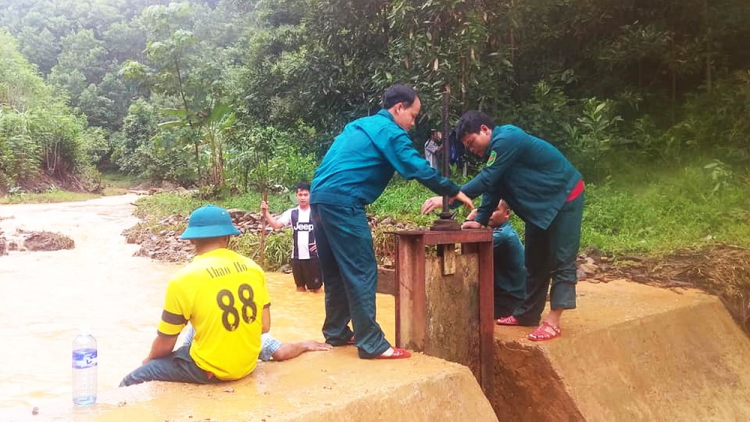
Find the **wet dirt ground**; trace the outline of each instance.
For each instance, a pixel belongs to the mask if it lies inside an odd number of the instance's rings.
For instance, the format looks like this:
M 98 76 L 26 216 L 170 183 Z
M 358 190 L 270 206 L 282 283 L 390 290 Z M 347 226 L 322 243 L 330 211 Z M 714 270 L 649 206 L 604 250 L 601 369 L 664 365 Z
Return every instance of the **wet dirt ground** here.
M 137 195 L 124 195 L 74 203 L 7 205 L 0 206 L 0 227 L 7 235 L 18 229 L 56 232 L 74 239 L 76 248 L 70 250 L 25 252 L 12 251 L 0 259 L 0 334 L 3 344 L 0 352 L 0 409 L 34 406 L 49 399 L 69 399 L 71 392 L 71 343 L 80 326 L 89 325 L 98 342 L 99 360 L 99 392 L 115 389 L 124 375 L 138 366 L 149 350 L 162 309 L 164 290 L 171 274 L 181 266 L 133 256 L 140 246 L 126 243 L 121 231 L 136 224 L 138 219 L 132 215 Z M 272 332 L 281 342 L 311 339 L 322 340 L 320 329 L 324 317 L 323 294 L 296 293 L 290 274 L 268 273 L 268 284 L 272 302 Z M 394 340 L 394 300 L 391 296 L 378 295 L 378 318 L 389 340 Z

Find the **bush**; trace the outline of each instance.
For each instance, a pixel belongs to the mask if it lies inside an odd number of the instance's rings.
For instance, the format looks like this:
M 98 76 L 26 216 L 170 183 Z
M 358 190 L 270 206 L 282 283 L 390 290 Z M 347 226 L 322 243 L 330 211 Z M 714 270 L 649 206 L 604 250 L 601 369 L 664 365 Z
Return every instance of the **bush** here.
M 567 150 L 567 143 L 569 136 L 566 124 L 573 122 L 579 113 L 578 108 L 573 100 L 567 97 L 560 86 L 548 81 L 539 81 L 533 88 L 531 98 L 523 103 L 518 107 L 514 107 L 510 112 L 510 118 L 499 119 L 504 116 L 494 116 L 496 125 L 510 123 L 518 126 L 528 133 L 546 140 L 562 150 Z
M 226 170 L 228 183 L 242 192 L 259 192 L 278 186 L 289 190 L 300 181 L 311 182 L 315 170 L 319 162 L 312 153 L 303 153 L 297 138 L 309 136 L 301 129 L 282 131 L 270 126 L 256 127 L 242 131 L 244 136 L 235 136 L 231 141 L 228 149 Z
M 283 265 L 289 263 L 293 245 L 292 230 L 270 232 L 266 237 L 265 242 L 265 253 L 263 263 L 264 268 L 276 271 Z M 230 248 L 245 256 L 249 257 L 260 264 L 260 234 L 256 233 L 246 233 L 240 236 L 233 237 L 230 244 Z

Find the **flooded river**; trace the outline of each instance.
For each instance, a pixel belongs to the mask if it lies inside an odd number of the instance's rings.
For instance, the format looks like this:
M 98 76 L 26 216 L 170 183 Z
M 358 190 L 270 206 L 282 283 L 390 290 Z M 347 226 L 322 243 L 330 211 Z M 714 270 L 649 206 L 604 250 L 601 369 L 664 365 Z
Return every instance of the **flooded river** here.
M 123 376 L 138 366 L 148 352 L 161 314 L 164 291 L 170 275 L 182 265 L 153 261 L 148 258 L 132 256 L 140 247 L 126 244 L 121 232 L 138 221 L 132 214 L 136 195 L 124 195 L 74 203 L 14 205 L 0 205 L 0 228 L 11 237 L 17 228 L 34 231 L 52 231 L 71 237 L 75 242 L 75 249 L 46 252 L 12 252 L 7 256 L 0 256 L 0 363 L 0 410 L 18 407 L 35 406 L 43 401 L 71 399 L 71 343 L 81 325 L 89 325 L 98 342 L 99 364 L 99 392 L 116 388 Z M 324 317 L 323 294 L 296 293 L 291 275 L 268 273 L 268 282 L 272 305 L 272 333 L 283 342 L 310 339 L 322 340 L 320 329 Z M 390 341 L 394 341 L 394 300 L 391 296 L 378 295 L 378 319 Z

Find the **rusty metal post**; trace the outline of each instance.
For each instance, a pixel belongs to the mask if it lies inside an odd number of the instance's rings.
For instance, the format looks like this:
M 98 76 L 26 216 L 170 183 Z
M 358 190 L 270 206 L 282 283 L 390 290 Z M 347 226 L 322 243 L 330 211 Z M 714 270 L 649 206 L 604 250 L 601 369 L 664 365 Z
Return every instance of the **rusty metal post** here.
M 425 326 L 422 322 L 426 320 L 425 262 L 425 251 L 424 238 L 417 236 L 397 238 L 398 243 L 395 266 L 395 274 L 397 289 L 395 304 L 396 320 L 396 344 L 400 347 L 406 347 L 413 350 L 423 350 L 425 339 Z M 403 286 L 411 286 L 405 290 Z
M 442 161 L 442 174 L 446 177 L 450 177 L 450 152 L 449 137 L 448 137 L 450 128 L 449 121 L 450 85 L 446 83 L 443 95 L 442 102 L 441 116 L 442 122 L 442 144 L 443 148 Z M 445 194 L 443 197 L 443 211 L 440 215 L 441 219 L 450 219 L 449 204 L 449 197 Z
M 446 177 L 450 177 L 450 151 L 451 147 L 449 141 L 449 133 L 450 129 L 449 118 L 450 92 L 450 85 L 446 84 L 444 88 L 441 113 L 442 125 L 442 150 L 443 150 L 441 166 L 441 173 Z M 450 212 L 450 199 L 447 195 L 443 195 L 442 211 L 439 215 L 439 219 L 435 220 L 430 229 L 438 231 L 456 231 L 460 230 L 460 225 L 454 220 L 455 214 Z

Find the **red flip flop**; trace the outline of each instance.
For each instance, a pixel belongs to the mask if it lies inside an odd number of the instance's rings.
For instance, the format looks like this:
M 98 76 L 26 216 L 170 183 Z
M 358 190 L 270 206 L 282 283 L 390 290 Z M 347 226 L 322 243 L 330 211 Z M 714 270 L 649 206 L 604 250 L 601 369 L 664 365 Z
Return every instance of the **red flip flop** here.
M 389 356 L 387 356 L 381 355 L 374 358 L 375 359 L 402 359 L 411 357 L 411 355 L 409 351 L 403 349 L 397 348 L 393 348 L 393 354 Z
M 497 325 L 501 325 L 516 326 L 521 325 L 517 319 L 512 315 L 510 316 L 509 316 L 497 319 L 496 322 Z

